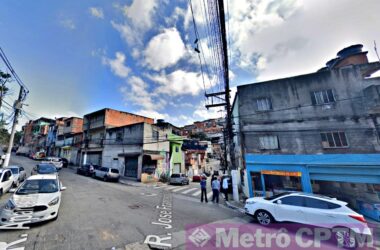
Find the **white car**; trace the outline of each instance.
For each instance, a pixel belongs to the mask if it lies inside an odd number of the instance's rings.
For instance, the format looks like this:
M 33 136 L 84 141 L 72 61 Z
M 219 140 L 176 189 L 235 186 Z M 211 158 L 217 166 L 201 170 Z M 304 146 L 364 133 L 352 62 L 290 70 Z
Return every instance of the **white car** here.
M 11 170 L 14 177 L 15 185 L 17 186 L 21 183 L 26 179 L 26 172 L 24 168 L 23 167 L 15 166 L 10 166 L 6 168 Z
M 49 164 L 53 164 L 58 170 L 62 169 L 63 165 L 63 163 L 60 158 L 56 157 L 48 157 L 44 159 L 41 163 Z
M 335 236 L 339 243 L 344 244 L 349 242 L 349 248 L 356 244 L 356 237 L 350 232 L 352 231 L 356 234 L 371 236 L 371 233 L 363 216 L 357 213 L 348 207 L 346 202 L 325 196 L 311 194 L 298 192 L 293 193 L 289 192 L 285 192 L 268 198 L 258 197 L 246 199 L 245 212 L 248 214 L 253 215 L 260 224 L 265 226 L 276 221 L 281 222 L 285 221 L 324 227 L 334 229 L 345 227 L 344 230 L 340 232 L 335 231 Z M 348 234 L 350 236 L 349 241 L 345 240 Z
M 0 196 L 5 193 L 9 191 L 15 184 L 15 180 L 11 170 L 9 169 L 1 169 L 0 167 Z
M 96 178 L 100 178 L 104 180 L 105 181 L 113 180 L 118 181 L 120 177 L 119 170 L 114 168 L 102 167 L 101 167 L 97 169 L 94 169 L 94 177 Z
M 55 219 L 58 217 L 61 200 L 61 191 L 65 190 L 57 175 L 33 175 L 28 178 L 15 192 L 5 205 L 0 214 L 0 224 L 4 226 L 11 226 L 14 222 L 16 217 L 19 223 L 32 223 Z M 20 214 L 23 215 L 20 219 Z

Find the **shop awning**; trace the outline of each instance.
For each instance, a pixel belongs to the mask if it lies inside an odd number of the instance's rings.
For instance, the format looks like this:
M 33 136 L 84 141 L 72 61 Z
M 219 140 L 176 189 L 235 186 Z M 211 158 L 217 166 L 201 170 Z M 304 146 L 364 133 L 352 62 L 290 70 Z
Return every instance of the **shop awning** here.
M 66 150 L 72 149 L 71 148 L 71 146 L 64 146 L 62 147 L 61 148 L 61 149 Z
M 152 157 L 151 158 L 151 160 L 163 160 L 165 157 L 159 154 L 144 154 L 144 155 Z

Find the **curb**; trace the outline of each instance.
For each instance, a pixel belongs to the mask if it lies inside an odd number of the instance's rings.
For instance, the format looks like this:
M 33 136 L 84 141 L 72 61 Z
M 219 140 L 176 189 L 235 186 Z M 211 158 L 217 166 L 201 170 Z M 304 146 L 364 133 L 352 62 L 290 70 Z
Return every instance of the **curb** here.
M 224 202 L 226 202 L 226 206 L 229 208 L 234 209 L 232 210 L 236 210 L 242 213 L 245 213 L 245 210 L 242 208 L 234 205 L 227 201 Z

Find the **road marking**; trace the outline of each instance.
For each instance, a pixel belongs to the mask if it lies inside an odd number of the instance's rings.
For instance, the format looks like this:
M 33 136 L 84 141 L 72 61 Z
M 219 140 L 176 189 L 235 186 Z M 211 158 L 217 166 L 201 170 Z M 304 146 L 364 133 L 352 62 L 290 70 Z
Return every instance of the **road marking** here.
M 175 192 L 183 190 L 189 188 L 187 187 L 180 187 L 180 188 L 172 190 L 172 192 Z
M 198 189 L 199 188 L 192 188 L 185 191 L 181 193 L 183 194 L 186 194 Z
M 201 190 L 200 190 L 196 192 L 191 196 L 197 196 L 201 194 Z
M 165 186 L 155 186 L 152 188 L 157 189 L 164 187 Z
M 208 193 L 207 196 L 208 199 L 211 199 L 213 192 L 212 191 Z
M 169 190 L 173 189 L 178 188 L 178 186 L 169 186 L 164 189 Z

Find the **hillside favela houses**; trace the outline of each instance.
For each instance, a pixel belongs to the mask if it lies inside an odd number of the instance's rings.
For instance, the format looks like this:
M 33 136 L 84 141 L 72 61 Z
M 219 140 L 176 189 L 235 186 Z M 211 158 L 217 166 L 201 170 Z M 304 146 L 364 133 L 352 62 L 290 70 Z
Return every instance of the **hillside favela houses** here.
M 366 51 L 362 51 L 362 45 L 353 45 L 338 52 L 337 57 L 327 62 L 326 66 L 314 73 L 238 86 L 237 93 L 233 103 L 234 128 L 238 135 L 234 138 L 235 146 L 236 163 L 242 169 L 241 174 L 242 189 L 247 197 L 269 195 L 285 191 L 301 191 L 325 194 L 346 201 L 354 208 L 360 207 L 364 198 L 367 202 L 380 203 L 380 78 L 370 76 L 380 69 L 380 62 L 368 62 Z
M 217 119 L 194 123 L 200 128 L 188 132 L 187 137 L 182 129 L 159 118 L 155 123 L 154 119 L 127 112 L 106 108 L 85 115 L 81 117 L 61 117 L 54 119 L 43 118 L 27 122 L 23 128 L 23 137 L 18 153 L 26 155 L 32 155 L 38 152 L 45 152 L 47 156 L 53 156 L 65 158 L 74 166 L 89 164 L 118 168 L 123 177 L 133 180 L 141 180 L 144 174 L 150 175 L 156 182 L 163 176 L 167 177 L 174 173 L 186 173 L 190 178 L 194 175 L 198 175 L 220 169 L 221 150 L 220 145 L 222 125 Z

